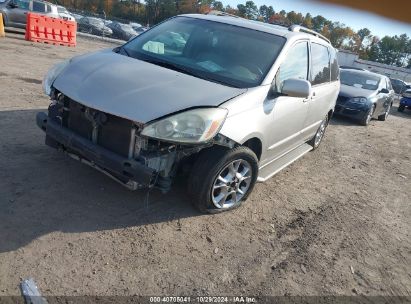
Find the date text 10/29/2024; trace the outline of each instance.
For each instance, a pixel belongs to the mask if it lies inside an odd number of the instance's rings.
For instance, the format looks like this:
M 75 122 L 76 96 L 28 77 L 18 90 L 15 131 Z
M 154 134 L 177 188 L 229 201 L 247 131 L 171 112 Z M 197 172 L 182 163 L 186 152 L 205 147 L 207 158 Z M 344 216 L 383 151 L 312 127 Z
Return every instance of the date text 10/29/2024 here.
M 178 297 L 170 296 L 160 296 L 156 297 L 154 296 L 149 299 L 150 303 L 257 303 L 256 298 L 252 297 L 236 296 L 202 296 L 188 297 L 182 296 L 183 297 L 176 296 Z

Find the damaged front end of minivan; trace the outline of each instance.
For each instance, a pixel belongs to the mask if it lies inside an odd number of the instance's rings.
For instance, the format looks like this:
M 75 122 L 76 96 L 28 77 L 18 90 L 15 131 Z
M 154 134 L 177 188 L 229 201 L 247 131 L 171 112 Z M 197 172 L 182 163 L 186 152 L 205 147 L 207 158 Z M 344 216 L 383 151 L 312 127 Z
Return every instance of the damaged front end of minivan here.
M 197 153 L 206 148 L 216 145 L 232 148 L 238 144 L 218 132 L 226 117 L 227 110 L 219 108 L 199 108 L 181 112 L 149 123 L 140 123 L 89 107 L 73 100 L 53 87 L 50 92 L 51 102 L 47 113 L 41 112 L 37 114 L 37 124 L 46 134 L 46 145 L 63 151 L 71 157 L 98 170 L 131 190 L 156 187 L 163 192 L 170 191 L 173 179 L 183 166 L 190 166 Z

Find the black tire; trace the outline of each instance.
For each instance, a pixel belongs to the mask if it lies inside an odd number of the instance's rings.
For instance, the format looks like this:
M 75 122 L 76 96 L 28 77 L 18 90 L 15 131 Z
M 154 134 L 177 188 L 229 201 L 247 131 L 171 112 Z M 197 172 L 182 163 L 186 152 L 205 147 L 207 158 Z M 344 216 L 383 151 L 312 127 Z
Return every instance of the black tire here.
M 364 126 L 368 126 L 368 125 L 372 119 L 372 117 L 374 113 L 376 106 L 374 105 L 372 105 L 367 113 L 367 115 L 366 115 L 360 120 L 360 124 Z
M 405 106 L 403 105 L 399 105 L 398 110 L 398 112 L 403 112 L 405 108 Z
M 246 147 L 241 146 L 231 149 L 220 147 L 213 147 L 202 151 L 196 161 L 191 170 L 188 181 L 188 191 L 194 205 L 203 213 L 218 213 L 238 208 L 247 198 L 253 189 L 258 175 L 258 161 L 257 157 L 253 151 Z M 213 198 L 218 190 L 213 188 L 217 182 L 219 176 L 223 175 L 224 170 L 229 170 L 225 168 L 234 162 L 239 162 L 244 161 L 250 168 L 250 184 L 242 197 L 235 203 L 231 206 L 227 207 L 217 207 L 213 202 Z M 224 203 L 229 198 L 231 194 L 225 196 Z M 242 182 L 238 182 L 239 186 Z M 223 182 L 225 188 L 227 188 Z
M 387 109 L 384 114 L 378 116 L 378 120 L 380 121 L 384 121 L 388 118 L 391 107 L 391 105 L 390 103 Z
M 326 130 L 327 127 L 329 123 L 329 117 L 327 114 L 326 116 L 322 122 L 313 138 L 307 143 L 313 147 L 313 149 L 312 151 L 316 150 L 320 145 L 324 137 Z

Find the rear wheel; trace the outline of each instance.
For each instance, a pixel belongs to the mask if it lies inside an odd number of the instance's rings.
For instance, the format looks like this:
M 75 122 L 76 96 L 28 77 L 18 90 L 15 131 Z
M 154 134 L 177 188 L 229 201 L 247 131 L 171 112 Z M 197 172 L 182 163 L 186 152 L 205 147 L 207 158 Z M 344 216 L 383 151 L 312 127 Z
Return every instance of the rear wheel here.
M 379 116 L 378 115 L 378 120 L 383 121 L 384 121 L 388 118 L 391 107 L 391 104 L 389 104 L 387 110 L 386 108 L 386 112 L 383 114 Z
M 253 189 L 258 175 L 258 161 L 254 152 L 248 148 L 242 146 L 230 150 L 220 147 L 212 148 L 202 152 L 192 168 L 189 178 L 189 192 L 192 198 L 194 204 L 201 212 L 208 213 L 216 213 L 231 210 L 240 206 L 247 198 Z
M 365 116 L 360 122 L 362 125 L 367 126 L 370 122 L 374 113 L 375 109 L 375 105 L 372 105 Z
M 313 148 L 313 150 L 317 149 L 321 143 L 325 133 L 329 121 L 328 114 L 321 123 L 321 124 L 313 138 L 308 142 Z
M 405 106 L 403 105 L 399 105 L 398 110 L 399 112 L 403 112 L 405 108 Z

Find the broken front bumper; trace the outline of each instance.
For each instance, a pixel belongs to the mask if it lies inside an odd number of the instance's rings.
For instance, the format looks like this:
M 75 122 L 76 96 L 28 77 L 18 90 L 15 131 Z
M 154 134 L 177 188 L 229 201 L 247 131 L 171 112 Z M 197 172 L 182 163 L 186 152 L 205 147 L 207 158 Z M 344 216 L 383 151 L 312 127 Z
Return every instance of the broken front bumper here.
M 39 112 L 36 118 L 37 125 L 45 132 L 47 137 L 58 143 L 57 147 L 61 147 L 68 152 L 77 156 L 79 160 L 103 172 L 116 180 L 121 182 L 127 187 L 134 190 L 140 187 L 146 187 L 152 185 L 153 177 L 156 171 L 133 159 L 129 159 L 95 144 L 89 140 L 76 134 L 72 131 L 51 120 L 45 112 Z M 56 148 L 49 139 L 45 143 L 52 147 Z

